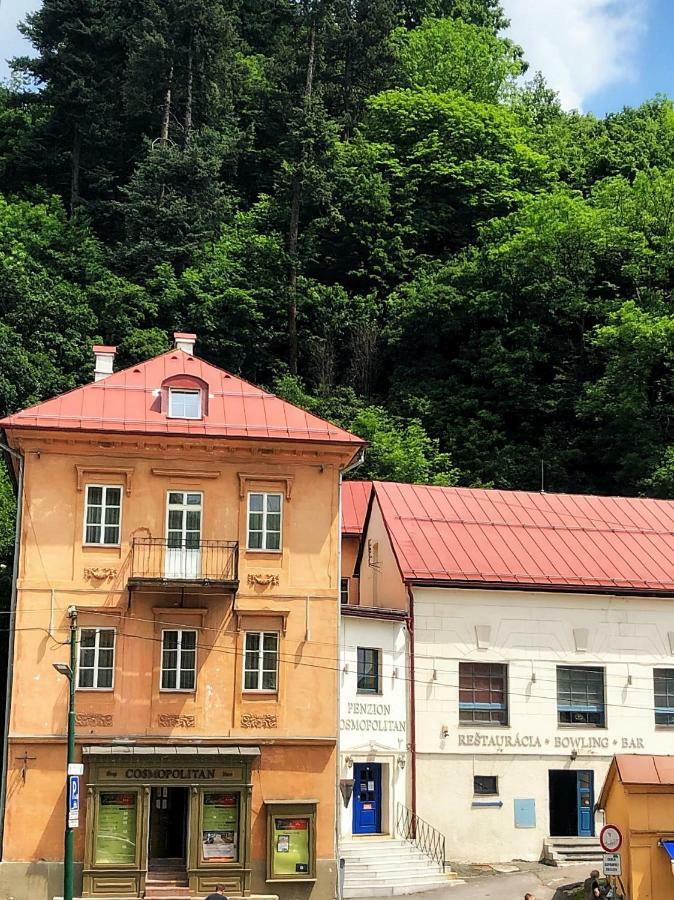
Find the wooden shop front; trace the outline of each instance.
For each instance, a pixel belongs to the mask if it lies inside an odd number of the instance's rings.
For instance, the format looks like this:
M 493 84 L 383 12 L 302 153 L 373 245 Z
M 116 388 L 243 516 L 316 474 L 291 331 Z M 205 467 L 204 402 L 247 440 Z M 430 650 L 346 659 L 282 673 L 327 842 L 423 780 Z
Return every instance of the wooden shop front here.
M 154 880 L 187 886 L 194 895 L 209 894 L 218 882 L 224 885 L 227 894 L 249 895 L 250 891 L 251 777 L 251 764 L 259 755 L 258 747 L 105 747 L 85 747 L 87 797 L 83 894 L 89 897 L 144 897 L 147 883 Z

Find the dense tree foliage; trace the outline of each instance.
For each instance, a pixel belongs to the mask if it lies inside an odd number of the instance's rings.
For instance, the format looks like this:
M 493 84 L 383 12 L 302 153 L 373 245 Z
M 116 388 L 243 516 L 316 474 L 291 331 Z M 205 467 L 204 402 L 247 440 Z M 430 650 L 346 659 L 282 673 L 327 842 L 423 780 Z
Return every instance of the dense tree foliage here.
M 53 0 L 45 0 L 22 26 L 35 52 L 14 62 L 15 76 L 0 91 L 0 412 L 5 413 L 90 379 L 92 342 L 117 343 L 123 365 L 164 350 L 174 329 L 197 330 L 200 354 L 356 431 L 372 443 L 360 476 L 537 489 L 543 467 L 546 489 L 674 496 L 674 106 L 663 97 L 603 118 L 563 110 L 539 73 L 525 84 L 523 52 L 504 37 L 506 21 L 496 0 Z M 11 497 L 0 475 L 0 553 L 11 545 Z

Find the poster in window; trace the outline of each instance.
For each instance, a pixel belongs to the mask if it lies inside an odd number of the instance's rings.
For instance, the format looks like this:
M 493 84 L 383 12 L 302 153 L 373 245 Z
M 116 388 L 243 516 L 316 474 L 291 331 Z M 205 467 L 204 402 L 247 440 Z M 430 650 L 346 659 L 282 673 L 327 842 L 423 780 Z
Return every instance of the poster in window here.
M 294 817 L 288 818 L 274 817 L 273 822 L 274 832 L 272 846 L 273 859 L 272 864 L 272 871 L 274 876 L 287 876 L 308 875 L 310 871 L 310 817 Z
M 99 799 L 95 853 L 96 865 L 133 865 L 136 860 L 137 808 L 137 794 L 133 792 L 100 792 Z
M 236 861 L 238 857 L 237 849 L 238 841 L 238 820 L 239 816 L 238 799 L 238 794 L 232 793 L 205 793 L 203 799 L 202 836 L 202 852 L 204 860 L 225 862 Z

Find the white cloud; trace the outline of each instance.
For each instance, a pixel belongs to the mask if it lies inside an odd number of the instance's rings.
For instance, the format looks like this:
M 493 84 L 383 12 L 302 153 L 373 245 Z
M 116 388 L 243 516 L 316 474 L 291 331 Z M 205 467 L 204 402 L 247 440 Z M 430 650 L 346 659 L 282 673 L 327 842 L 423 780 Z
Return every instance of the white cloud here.
M 594 93 L 613 84 L 634 79 L 634 58 L 645 30 L 646 0 L 502 0 L 505 10 L 511 21 L 510 37 L 523 47 L 532 73 L 541 69 L 550 86 L 559 92 L 561 102 L 565 108 L 582 108 L 585 100 Z

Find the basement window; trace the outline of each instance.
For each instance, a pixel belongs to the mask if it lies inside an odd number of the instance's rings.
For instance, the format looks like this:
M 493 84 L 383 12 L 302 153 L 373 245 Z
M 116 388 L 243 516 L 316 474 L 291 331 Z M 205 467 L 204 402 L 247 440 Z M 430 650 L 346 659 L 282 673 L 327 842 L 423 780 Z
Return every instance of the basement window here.
M 499 792 L 498 789 L 498 776 L 486 776 L 474 775 L 474 794 L 480 796 L 497 796 Z

